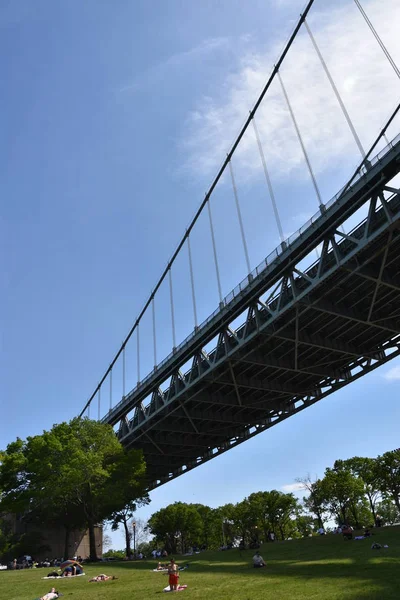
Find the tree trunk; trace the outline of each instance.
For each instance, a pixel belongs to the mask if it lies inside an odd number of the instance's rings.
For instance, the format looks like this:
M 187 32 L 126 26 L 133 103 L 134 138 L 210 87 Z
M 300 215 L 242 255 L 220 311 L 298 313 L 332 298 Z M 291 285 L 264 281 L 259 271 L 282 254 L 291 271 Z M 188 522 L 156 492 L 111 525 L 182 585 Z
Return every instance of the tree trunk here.
M 376 524 L 376 514 L 374 504 L 372 500 L 372 499 L 371 495 L 367 492 L 367 496 L 369 501 L 371 510 L 373 517 L 373 523 Z
M 97 551 L 95 539 L 94 523 L 90 520 L 88 524 L 89 539 L 90 553 L 90 561 L 98 561 Z
M 70 529 L 69 525 L 65 525 L 65 530 L 64 549 L 64 557 L 63 555 L 64 560 L 68 560 L 70 558 L 69 555 L 69 547 L 70 533 Z
M 125 533 L 125 538 L 126 548 L 125 553 L 126 551 L 126 557 L 128 557 L 129 558 L 132 553 L 130 544 L 130 540 L 131 538 L 130 533 L 128 527 L 127 519 L 125 518 L 124 517 L 123 522 Z
M 283 528 L 281 524 L 279 524 L 279 528 L 281 536 L 282 541 L 284 541 L 285 538 Z

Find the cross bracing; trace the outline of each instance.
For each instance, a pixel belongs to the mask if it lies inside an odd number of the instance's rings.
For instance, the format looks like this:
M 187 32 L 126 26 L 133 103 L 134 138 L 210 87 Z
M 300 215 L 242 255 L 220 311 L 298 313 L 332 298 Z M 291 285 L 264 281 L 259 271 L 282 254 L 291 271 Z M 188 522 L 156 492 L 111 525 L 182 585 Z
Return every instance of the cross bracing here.
M 399 294 L 399 193 L 395 179 L 399 171 L 400 137 L 389 144 L 387 133 L 400 113 L 399 103 L 376 139 L 366 152 L 335 80 L 306 18 L 315 0 L 309 0 L 262 91 L 179 243 L 117 352 L 80 413 L 89 415 L 95 400 L 99 420 L 104 409 L 100 398 L 109 397 L 109 412 L 102 420 L 111 424 L 124 446 L 141 448 L 145 455 L 151 489 L 199 465 L 307 407 L 399 354 L 400 299 Z M 307 131 L 299 118 L 282 65 L 300 31 L 306 31 L 362 158 L 361 163 L 343 189 L 329 202 L 325 204 L 310 152 Z M 319 212 L 296 233 L 285 239 L 273 172 L 271 177 L 268 154 L 256 123 L 257 112 L 275 80 L 280 86 L 284 105 L 304 161 L 304 166 L 319 205 Z M 236 151 L 251 124 L 281 243 L 256 269 L 252 271 L 245 223 L 242 214 L 240 181 L 238 187 Z M 236 240 L 242 247 L 248 276 L 224 299 L 218 247 L 220 235 L 215 226 L 212 206 L 226 170 L 230 176 L 234 206 L 240 233 Z M 197 274 L 193 259 L 193 231 L 204 209 L 211 242 L 209 249 L 218 290 L 219 306 L 199 327 L 198 317 Z M 195 326 L 191 334 L 179 345 L 176 322 L 178 314 L 174 300 L 174 272 L 182 283 L 185 278 L 177 259 L 187 252 L 193 321 L 184 316 L 186 331 Z M 168 285 L 172 342 L 172 352 L 160 362 L 159 328 L 165 326 L 165 315 L 160 318 L 156 306 L 166 306 L 161 287 Z M 398 79 L 400 71 L 358 0 L 353 0 Z M 126 355 L 134 340 L 136 348 L 136 372 Z M 376 158 L 370 160 L 383 138 L 388 145 Z M 152 337 L 153 371 L 146 352 Z M 298 199 L 299 191 L 295 186 L 293 199 L 283 198 L 288 203 Z M 151 321 L 151 332 L 146 331 L 145 318 Z M 147 365 L 143 365 L 143 338 Z M 114 400 L 122 395 L 122 400 L 114 407 Z M 143 366 L 149 374 L 142 379 Z M 122 381 L 119 373 L 122 362 Z
M 143 381 L 117 404 L 103 420 L 119 427 L 118 435 L 124 446 L 143 448 L 152 489 L 295 414 L 400 354 L 400 197 L 397 189 L 389 184 L 400 169 L 400 143 L 398 139 L 378 160 L 371 161 L 368 169 L 352 186 L 323 208 L 319 215 L 293 240 L 282 246 L 280 253 L 251 273 L 244 283 L 223 301 L 217 311 Z M 366 208 L 366 218 L 348 233 L 344 234 L 339 227 L 361 207 Z M 321 248 L 319 259 L 305 269 L 299 265 L 317 247 Z M 204 349 L 214 338 L 216 347 L 209 353 Z

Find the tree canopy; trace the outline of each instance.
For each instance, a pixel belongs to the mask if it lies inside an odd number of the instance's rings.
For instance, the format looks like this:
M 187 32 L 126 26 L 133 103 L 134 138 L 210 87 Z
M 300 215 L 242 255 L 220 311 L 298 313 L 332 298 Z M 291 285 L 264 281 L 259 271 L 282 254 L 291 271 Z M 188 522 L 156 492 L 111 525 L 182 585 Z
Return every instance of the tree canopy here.
M 110 517 L 113 512 L 121 510 L 131 501 L 146 498 L 145 485 L 145 464 L 141 451 L 135 450 L 125 451 L 117 439 L 111 426 L 87 419 L 76 418 L 69 423 L 58 424 L 41 435 L 30 437 L 25 441 L 18 439 L 9 445 L 0 455 L 0 513 L 23 513 L 26 520 L 50 524 L 55 523 L 62 524 L 65 529 L 65 556 L 68 556 L 68 533 L 75 528 L 88 528 L 90 543 L 90 559 L 97 559 L 94 531 L 95 525 Z

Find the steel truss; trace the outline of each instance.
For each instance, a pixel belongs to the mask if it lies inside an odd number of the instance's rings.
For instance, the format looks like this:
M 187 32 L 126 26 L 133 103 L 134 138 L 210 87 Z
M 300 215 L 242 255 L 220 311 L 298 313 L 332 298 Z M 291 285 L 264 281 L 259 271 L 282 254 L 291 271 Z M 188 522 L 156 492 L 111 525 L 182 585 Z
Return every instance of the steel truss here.
M 125 446 L 143 448 L 152 489 L 207 461 L 308 407 L 400 354 L 400 195 L 398 190 L 388 185 L 400 169 L 400 143 L 396 144 L 381 160 L 372 165 L 356 184 L 327 209 L 321 211 L 321 218 L 312 225 L 266 269 L 249 277 L 248 286 L 223 307 L 215 317 L 198 330 L 190 344 L 177 350 L 169 362 L 124 398 L 103 420 L 115 425 L 119 423 L 118 437 Z M 365 219 L 347 235 L 340 228 L 360 207 L 367 208 Z M 302 267 L 317 245 L 321 247 L 320 259 L 308 266 Z M 205 348 L 216 337 L 216 344 L 213 352 L 207 352 Z M 190 368 L 182 373 L 182 367 L 190 361 Z M 241 315 L 242 319 L 240 326 L 233 326 Z

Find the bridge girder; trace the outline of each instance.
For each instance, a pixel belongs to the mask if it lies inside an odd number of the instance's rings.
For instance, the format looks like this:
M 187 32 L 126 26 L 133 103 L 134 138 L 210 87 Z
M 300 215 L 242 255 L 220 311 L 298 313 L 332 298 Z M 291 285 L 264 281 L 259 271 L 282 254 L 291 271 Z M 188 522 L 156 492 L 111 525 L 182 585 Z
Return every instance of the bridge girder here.
M 295 414 L 400 354 L 400 328 L 396 311 L 387 314 L 387 306 L 400 307 L 400 289 L 398 283 L 400 268 L 400 197 L 397 190 L 385 190 L 389 170 L 381 166 L 379 178 L 368 172 L 363 190 L 352 190 L 353 198 L 334 219 L 328 209 L 324 233 L 314 225 L 306 251 L 299 251 L 296 259 L 282 256 L 266 275 L 262 273 L 249 279 L 248 288 L 226 305 L 211 330 L 211 321 L 196 333 L 191 354 L 172 356 L 170 370 L 163 366 L 164 376 L 159 371 L 120 402 L 105 419 L 114 425 L 120 420 L 119 438 L 128 446 L 147 448 L 150 488 L 158 486 Z M 338 227 L 362 204 L 368 205 L 368 217 L 349 234 L 343 234 Z M 323 244 L 319 260 L 304 270 L 298 265 L 317 245 Z M 208 354 L 204 348 L 217 333 L 216 348 Z M 239 315 L 243 315 L 243 324 L 235 329 L 230 325 Z M 179 368 L 188 361 L 189 356 L 192 360 L 191 368 L 184 374 Z M 341 301 L 332 302 L 332 294 Z M 241 313 L 233 306 L 241 306 Z

